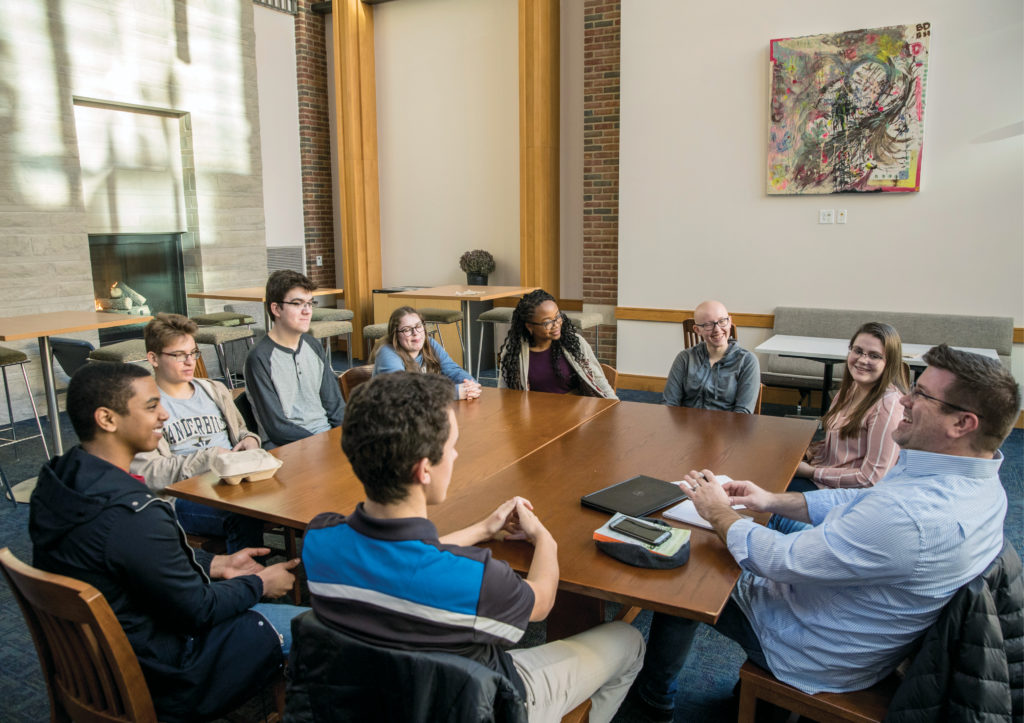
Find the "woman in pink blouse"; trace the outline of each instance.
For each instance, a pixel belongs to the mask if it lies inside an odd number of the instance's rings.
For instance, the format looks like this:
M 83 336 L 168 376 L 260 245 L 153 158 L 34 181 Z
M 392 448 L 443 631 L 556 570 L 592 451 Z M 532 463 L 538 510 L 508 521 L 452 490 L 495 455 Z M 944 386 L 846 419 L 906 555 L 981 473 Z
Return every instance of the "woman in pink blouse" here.
M 892 326 L 877 322 L 869 322 L 860 327 L 851 339 L 845 370 L 840 388 L 822 422 L 826 434 L 824 440 L 811 445 L 797 468 L 796 477 L 789 487 L 789 491 L 807 491 L 829 487 L 868 487 L 876 484 L 896 462 L 899 450 L 891 435 L 904 414 L 899 399 L 906 391 L 908 384 L 902 362 L 902 348 L 900 336 Z

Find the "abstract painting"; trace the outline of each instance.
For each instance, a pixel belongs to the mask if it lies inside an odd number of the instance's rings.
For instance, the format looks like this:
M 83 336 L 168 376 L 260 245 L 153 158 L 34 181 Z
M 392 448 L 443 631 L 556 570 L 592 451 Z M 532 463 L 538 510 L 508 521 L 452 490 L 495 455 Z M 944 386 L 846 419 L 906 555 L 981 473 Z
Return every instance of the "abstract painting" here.
M 767 164 L 767 191 L 768 195 L 858 192 L 911 192 L 919 190 L 923 144 L 925 92 L 929 51 L 930 23 L 908 25 L 772 40 L 770 46 L 770 98 Z

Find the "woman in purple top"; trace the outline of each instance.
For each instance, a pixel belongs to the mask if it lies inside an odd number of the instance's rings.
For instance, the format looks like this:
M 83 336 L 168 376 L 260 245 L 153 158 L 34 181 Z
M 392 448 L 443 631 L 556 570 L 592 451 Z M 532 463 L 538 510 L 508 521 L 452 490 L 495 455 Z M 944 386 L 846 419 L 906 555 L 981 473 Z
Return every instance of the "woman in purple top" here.
M 546 292 L 537 290 L 523 297 L 514 311 L 509 332 L 502 348 L 498 387 L 513 389 L 617 398 L 602 371 L 601 366 L 588 343 L 580 336 L 571 322 L 559 309 L 554 298 Z

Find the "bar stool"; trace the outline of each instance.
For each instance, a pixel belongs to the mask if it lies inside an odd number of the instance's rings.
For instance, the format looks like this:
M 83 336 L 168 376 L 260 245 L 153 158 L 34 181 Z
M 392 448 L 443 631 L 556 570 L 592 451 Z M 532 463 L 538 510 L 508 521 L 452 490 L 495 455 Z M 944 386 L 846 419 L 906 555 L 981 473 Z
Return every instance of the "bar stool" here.
M 231 372 L 228 366 L 224 345 L 229 342 L 241 340 L 246 340 L 250 346 L 254 331 L 248 326 L 200 326 L 194 336 L 196 344 L 209 344 L 214 346 L 225 382 L 229 388 L 234 389 L 234 383 Z
M 461 310 L 453 309 L 425 308 L 421 308 L 417 310 L 424 320 L 425 324 L 433 324 L 434 330 L 440 343 L 444 347 L 443 339 L 441 337 L 440 328 L 440 324 L 455 324 L 456 331 L 464 354 L 465 352 L 465 344 L 463 336 L 462 324 L 464 319 Z
M 312 321 L 351 321 L 354 317 L 354 312 L 349 309 L 322 307 L 314 307 L 312 310 Z
M 340 321 L 324 320 L 310 322 L 309 332 L 315 339 L 322 339 L 329 363 L 333 362 L 330 344 L 330 338 L 337 336 L 345 336 L 347 340 L 347 346 L 348 368 L 352 368 L 353 362 L 351 339 L 353 328 L 351 321 Z
M 496 307 L 481 313 L 477 318 L 477 322 L 481 323 L 502 324 L 510 324 L 514 310 L 514 307 Z M 484 334 L 481 332 L 477 358 L 478 364 L 477 369 L 476 378 L 479 379 L 482 367 L 482 351 Z M 501 345 L 494 343 L 496 368 L 500 360 L 500 351 Z
M 8 499 L 15 508 L 17 505 L 17 501 L 13 494 L 13 490 L 1 466 L 0 467 L 0 485 L 2 485 L 4 498 Z
M 18 350 L 0 346 L 0 369 L 2 373 L 10 425 L 11 438 L 0 437 L 0 446 L 5 446 L 18 442 L 39 437 L 43 445 L 46 458 L 50 457 L 37 408 L 30 387 L 26 367 L 29 359 L 26 354 Z M 33 413 L 37 424 L 38 434 L 18 439 L 16 433 L 15 421 L 13 417 L 13 409 L 6 371 L 8 366 L 20 366 L 29 400 L 33 409 Z M 4 484 L 9 492 L 9 486 L 4 479 Z
M 384 338 L 387 332 L 387 324 L 370 324 L 363 327 L 364 351 L 364 361 L 369 361 L 371 350 L 371 342 L 374 344 L 379 340 Z
M 144 339 L 130 339 L 124 341 L 102 346 L 90 352 L 88 356 L 89 361 L 98 362 L 116 362 L 129 363 L 146 361 L 147 357 Z
M 565 314 L 577 329 L 584 330 L 596 327 L 594 350 L 595 356 L 598 356 L 599 348 L 599 344 L 600 326 L 603 321 L 603 315 L 597 312 L 569 311 Z
M 251 316 L 247 314 L 228 311 L 222 311 L 196 315 L 191 318 L 198 326 L 251 326 L 255 323 L 255 319 Z

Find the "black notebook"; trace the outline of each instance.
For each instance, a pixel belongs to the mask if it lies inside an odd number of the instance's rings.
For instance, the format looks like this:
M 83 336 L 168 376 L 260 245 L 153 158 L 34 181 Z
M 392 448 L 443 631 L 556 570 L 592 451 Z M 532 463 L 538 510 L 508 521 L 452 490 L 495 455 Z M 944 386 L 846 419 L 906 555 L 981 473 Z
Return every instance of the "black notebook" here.
M 581 497 L 581 504 L 610 514 L 619 513 L 636 517 L 645 515 L 682 500 L 685 496 L 678 485 L 644 475 L 639 475 L 632 478 Z

